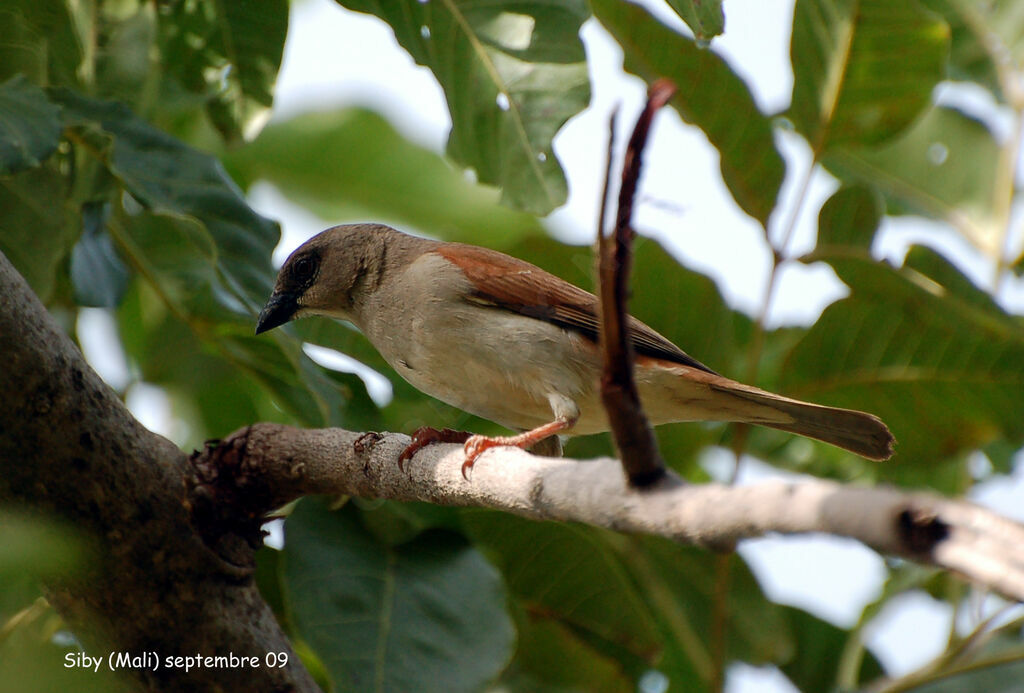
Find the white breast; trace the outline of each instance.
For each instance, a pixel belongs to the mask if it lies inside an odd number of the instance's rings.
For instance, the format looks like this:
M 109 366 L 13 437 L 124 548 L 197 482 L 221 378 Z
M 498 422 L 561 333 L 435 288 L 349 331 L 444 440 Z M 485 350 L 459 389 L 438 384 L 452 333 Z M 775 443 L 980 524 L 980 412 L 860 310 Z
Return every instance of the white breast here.
M 553 420 L 550 397 L 553 393 L 570 399 L 580 405 L 582 416 L 576 433 L 607 428 L 595 396 L 598 372 L 592 346 L 583 339 L 549 323 L 465 300 L 471 290 L 468 282 L 457 269 L 440 256 L 428 253 L 415 260 L 404 272 L 401 279 L 380 292 L 360 312 L 357 323 L 385 359 L 403 377 L 420 390 L 455 407 L 514 429 L 528 429 Z

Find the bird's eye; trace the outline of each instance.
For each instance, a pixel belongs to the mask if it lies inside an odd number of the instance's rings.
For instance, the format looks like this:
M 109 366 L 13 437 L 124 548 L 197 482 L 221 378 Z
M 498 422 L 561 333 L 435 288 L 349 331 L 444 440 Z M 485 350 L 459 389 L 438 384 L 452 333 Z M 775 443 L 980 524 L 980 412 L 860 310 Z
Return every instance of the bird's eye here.
M 302 257 L 297 259 L 293 266 L 292 271 L 294 278 L 302 282 L 310 280 L 314 274 L 315 268 L 315 263 L 311 257 Z

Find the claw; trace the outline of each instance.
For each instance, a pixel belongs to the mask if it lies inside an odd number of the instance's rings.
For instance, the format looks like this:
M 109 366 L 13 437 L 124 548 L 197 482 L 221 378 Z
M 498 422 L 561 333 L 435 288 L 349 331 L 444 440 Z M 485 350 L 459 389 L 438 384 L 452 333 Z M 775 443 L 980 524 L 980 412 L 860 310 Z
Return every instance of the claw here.
M 467 481 L 469 480 L 468 473 L 473 467 L 478 457 L 484 452 L 489 449 L 507 444 L 505 438 L 492 438 L 480 435 L 474 435 L 466 440 L 464 447 L 464 451 L 466 458 L 461 468 L 462 475 Z
M 437 429 L 427 426 L 419 428 L 413 433 L 411 442 L 400 455 L 398 461 L 399 470 L 404 471 L 405 462 L 411 459 L 421 449 L 434 443 L 464 443 L 471 437 L 471 433 L 449 429 Z
M 562 419 L 558 419 L 552 422 L 528 431 L 512 436 L 491 437 L 479 435 L 473 435 L 465 441 L 464 451 L 466 458 L 462 466 L 462 474 L 468 482 L 468 472 L 482 453 L 491 448 L 505 446 L 518 447 L 524 449 L 528 448 L 549 437 L 571 427 L 576 422 Z

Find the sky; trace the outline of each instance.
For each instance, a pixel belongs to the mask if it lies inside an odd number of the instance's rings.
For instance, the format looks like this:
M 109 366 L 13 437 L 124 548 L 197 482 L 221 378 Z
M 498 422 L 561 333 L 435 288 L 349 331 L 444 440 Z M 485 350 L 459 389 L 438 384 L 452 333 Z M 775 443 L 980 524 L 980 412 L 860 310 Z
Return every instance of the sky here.
M 382 20 L 346 11 L 329 0 L 302 0 L 294 3 L 285 55 L 276 90 L 274 119 L 282 120 L 303 111 L 360 105 L 380 111 L 407 137 L 438 152 L 443 151 L 450 123 L 443 93 L 428 69 L 414 65 Z M 740 211 L 721 182 L 717 154 L 698 129 L 685 125 L 670 108 L 657 115 L 646 154 L 635 225 L 642 233 L 659 238 L 685 265 L 715 278 L 729 305 L 754 316 L 761 308 L 771 257 L 759 225 Z M 842 627 L 852 627 L 864 607 L 880 594 L 885 576 L 883 559 L 854 541 L 813 536 L 765 538 L 746 542 L 739 548 L 771 599 L 803 608 Z M 647 89 L 641 81 L 622 72 L 620 51 L 593 19 L 583 29 L 593 90 L 592 104 L 584 113 L 572 119 L 555 140 L 555 150 L 568 176 L 570 201 L 546 219 L 554 236 L 572 243 L 590 243 L 594 232 L 609 113 L 621 103 L 619 142 L 624 142 Z M 793 80 L 788 57 L 792 0 L 728 0 L 726 33 L 711 44 L 750 85 L 759 108 L 771 114 L 788 106 Z M 868 628 L 867 643 L 891 673 L 900 674 L 919 668 L 944 649 L 953 615 L 948 607 L 915 592 L 898 599 Z M 767 319 L 768 327 L 811 324 L 828 304 L 845 295 L 846 289 L 827 266 L 789 263 L 782 273 Z M 249 199 L 259 211 L 282 222 L 283 238 L 274 258 L 277 265 L 301 242 L 325 227 L 345 220 L 322 220 L 289 203 L 270 184 L 256 184 Z M 838 185 L 826 173 L 816 172 L 786 254 L 793 257 L 813 247 L 817 210 Z M 114 328 L 102 311 L 85 311 L 82 333 L 86 353 L 109 382 L 127 377 L 127 367 L 105 348 L 89 345 L 91 333 L 101 342 Z M 130 389 L 127 403 L 146 425 L 175 439 L 175 422 L 165 397 L 156 389 L 137 384 Z M 937 234 L 933 224 L 891 221 L 873 250 L 898 264 L 912 240 Z M 730 671 L 728 693 L 796 690 L 776 671 L 739 666 Z M 798 136 L 779 132 L 776 141 L 789 166 L 782 199 L 793 199 L 795 184 L 810 166 L 810 151 Z M 1024 520 L 1018 501 L 1024 491 L 1024 474 L 1005 482 L 987 485 L 974 494 L 979 501 Z M 979 283 L 989 274 L 989 264 L 952 235 L 940 230 L 941 242 L 967 261 L 966 269 Z M 781 473 L 754 460 L 745 460 L 740 484 L 778 477 Z M 726 475 L 732 462 L 729 453 L 711 452 L 705 462 L 712 474 Z M 353 363 L 327 350 L 308 351 L 324 364 L 352 371 Z M 683 23 L 667 8 L 653 1 L 646 4 L 666 23 L 686 33 Z M 387 399 L 390 388 L 382 377 L 362 372 L 376 398 Z M 785 220 L 774 216 L 769 233 L 778 233 Z

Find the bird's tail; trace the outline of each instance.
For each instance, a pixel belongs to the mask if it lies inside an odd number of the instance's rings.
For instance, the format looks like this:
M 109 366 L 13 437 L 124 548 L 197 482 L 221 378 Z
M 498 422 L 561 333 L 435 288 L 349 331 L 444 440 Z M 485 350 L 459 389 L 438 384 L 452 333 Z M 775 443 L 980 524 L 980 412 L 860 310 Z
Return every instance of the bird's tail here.
M 873 460 L 886 460 L 892 456 L 895 440 L 888 428 L 878 417 L 868 413 L 813 404 L 796 400 L 723 379 L 724 383 L 711 383 L 712 390 L 756 404 L 782 414 L 790 420 L 779 421 L 776 416 L 766 417 L 753 417 L 747 422 L 763 425 L 815 439 L 837 446 Z

